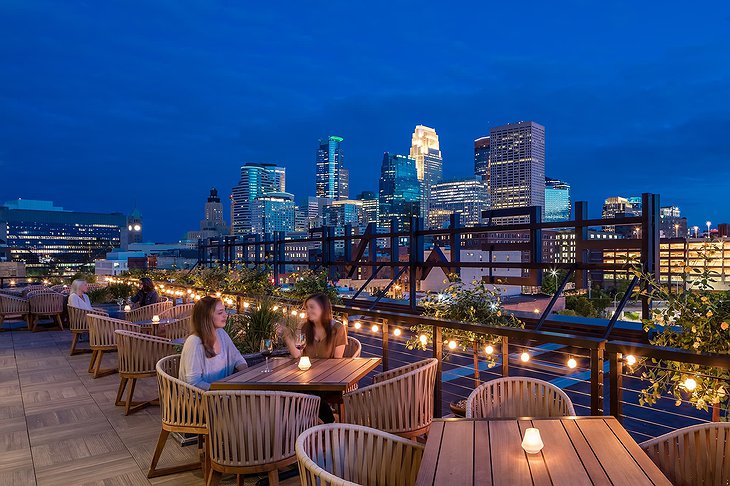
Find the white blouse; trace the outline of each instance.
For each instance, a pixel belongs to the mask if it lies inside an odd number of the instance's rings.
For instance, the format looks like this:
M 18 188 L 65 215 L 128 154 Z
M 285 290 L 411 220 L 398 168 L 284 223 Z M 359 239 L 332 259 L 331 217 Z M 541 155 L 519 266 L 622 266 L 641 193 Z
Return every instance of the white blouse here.
M 83 297 L 82 297 L 75 293 L 71 293 L 68 298 L 68 305 L 74 307 L 86 310 L 93 310 L 90 300 L 87 294 L 83 294 Z
M 218 328 L 216 332 L 222 350 L 215 356 L 207 359 L 202 341 L 197 335 L 190 335 L 186 340 L 181 355 L 179 370 L 179 378 L 185 382 L 204 390 L 209 390 L 211 383 L 218 381 L 234 373 L 237 368 L 242 368 L 247 366 L 246 362 L 225 330 Z

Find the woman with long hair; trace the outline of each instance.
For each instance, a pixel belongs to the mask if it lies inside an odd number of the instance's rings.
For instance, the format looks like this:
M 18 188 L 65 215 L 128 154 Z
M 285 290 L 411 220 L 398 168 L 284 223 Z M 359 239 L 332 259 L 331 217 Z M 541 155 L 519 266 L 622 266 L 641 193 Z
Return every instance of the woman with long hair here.
M 131 298 L 131 302 L 136 304 L 140 307 L 156 303 L 158 302 L 158 296 L 153 281 L 148 277 L 142 277 L 140 280 L 140 288 L 136 295 Z
M 210 296 L 206 296 L 199 300 L 193 308 L 192 321 L 192 334 L 186 339 L 181 355 L 179 371 L 179 379 L 204 390 L 209 390 L 210 384 L 247 367 L 247 363 L 224 329 L 227 321 L 227 313 L 221 300 Z
M 68 299 L 68 305 L 77 308 L 88 310 L 93 310 L 89 297 L 86 293 L 88 290 L 88 285 L 85 280 L 77 279 L 72 282 Z
M 305 345 L 303 351 L 298 349 L 291 333 L 284 326 L 276 330 L 282 335 L 292 357 L 297 358 L 303 355 L 312 358 L 338 359 L 343 358 L 347 342 L 347 331 L 343 324 L 333 319 L 331 302 L 326 294 L 313 294 L 306 298 L 304 304 L 306 312 L 306 320 L 297 331 L 303 333 L 305 337 Z M 320 398 L 319 418 L 325 423 L 333 423 L 335 418 L 328 402 L 341 398 L 325 393 L 317 393 Z

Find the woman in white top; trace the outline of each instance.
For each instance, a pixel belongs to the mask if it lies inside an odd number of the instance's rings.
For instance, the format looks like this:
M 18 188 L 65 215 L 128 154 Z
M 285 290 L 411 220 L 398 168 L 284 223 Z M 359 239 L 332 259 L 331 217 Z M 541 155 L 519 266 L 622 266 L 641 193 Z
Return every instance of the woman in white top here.
M 83 280 L 77 279 L 72 282 L 68 299 L 68 305 L 77 308 L 88 310 L 93 310 L 90 300 L 87 294 L 88 286 L 87 282 Z
M 186 339 L 181 355 L 179 371 L 179 378 L 185 382 L 204 390 L 209 390 L 210 384 L 247 367 L 247 363 L 224 329 L 227 319 L 227 314 L 222 301 L 214 297 L 206 296 L 199 300 L 193 308 L 192 321 L 192 334 Z

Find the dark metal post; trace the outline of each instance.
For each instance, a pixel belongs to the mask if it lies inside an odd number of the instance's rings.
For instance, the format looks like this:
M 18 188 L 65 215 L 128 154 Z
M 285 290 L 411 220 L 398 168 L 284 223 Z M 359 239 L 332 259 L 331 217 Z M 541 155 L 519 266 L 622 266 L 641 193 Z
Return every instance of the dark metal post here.
M 507 336 L 503 336 L 501 339 L 502 368 L 502 377 L 509 377 L 509 342 Z
M 450 235 L 450 240 L 451 256 L 450 260 L 453 264 L 452 271 L 458 275 L 461 275 L 461 267 L 458 265 L 460 261 L 461 235 L 455 231 L 461 227 L 460 220 L 460 213 L 452 213 L 450 219 L 450 226 L 451 230 Z
M 530 206 L 530 221 L 531 227 L 530 231 L 531 257 L 532 261 L 537 264 L 542 263 L 542 249 L 543 245 L 542 236 L 542 230 L 538 227 L 535 226 L 542 222 L 542 207 L 538 206 Z M 542 285 L 543 270 L 538 268 L 535 281 L 537 287 Z
M 583 220 L 588 218 L 588 209 L 587 202 L 583 201 L 577 201 L 574 206 L 575 220 L 575 262 L 578 268 L 589 260 L 584 243 L 588 238 L 588 228 L 583 225 Z M 586 287 L 586 283 L 590 280 L 587 270 L 582 270 L 576 273 L 576 289 L 581 289 Z
M 622 422 L 622 384 L 623 364 L 621 354 L 617 353 L 609 353 L 609 373 L 610 413 L 620 422 Z
M 651 276 L 659 276 L 659 205 L 660 203 L 658 194 L 643 193 L 642 196 L 642 212 L 641 245 L 642 265 L 644 272 Z M 642 318 L 646 319 L 650 318 L 651 306 L 650 299 L 646 296 L 642 294 Z M 652 289 L 643 284 L 643 290 L 649 293 Z
M 442 329 L 437 326 L 433 326 L 433 357 L 438 360 L 434 392 L 434 417 L 442 417 L 442 360 L 443 356 L 442 349 L 443 342 L 442 341 Z
M 423 221 L 420 217 L 412 216 L 410 225 L 409 270 L 409 302 L 411 311 L 415 311 L 417 302 L 416 297 L 417 286 L 419 275 L 424 259 L 424 238 L 422 234 L 423 228 Z
M 596 347 L 590 350 L 590 370 L 591 374 L 590 378 L 591 382 L 591 415 L 595 416 L 599 416 L 603 414 L 603 376 L 604 354 L 604 347 L 602 343 Z

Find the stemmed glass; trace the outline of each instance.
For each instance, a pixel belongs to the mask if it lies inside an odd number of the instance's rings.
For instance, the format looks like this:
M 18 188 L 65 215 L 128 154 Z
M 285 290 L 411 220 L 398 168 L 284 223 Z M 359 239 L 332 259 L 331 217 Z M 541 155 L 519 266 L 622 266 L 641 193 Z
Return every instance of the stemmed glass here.
M 300 350 L 301 351 L 306 345 L 306 336 L 304 332 L 300 330 L 297 330 L 294 335 L 295 345 L 296 349 Z
M 262 339 L 260 345 L 260 352 L 265 356 L 266 362 L 266 366 L 264 370 L 261 370 L 262 373 L 268 373 L 272 371 L 269 366 L 269 357 L 273 351 L 273 339 Z

